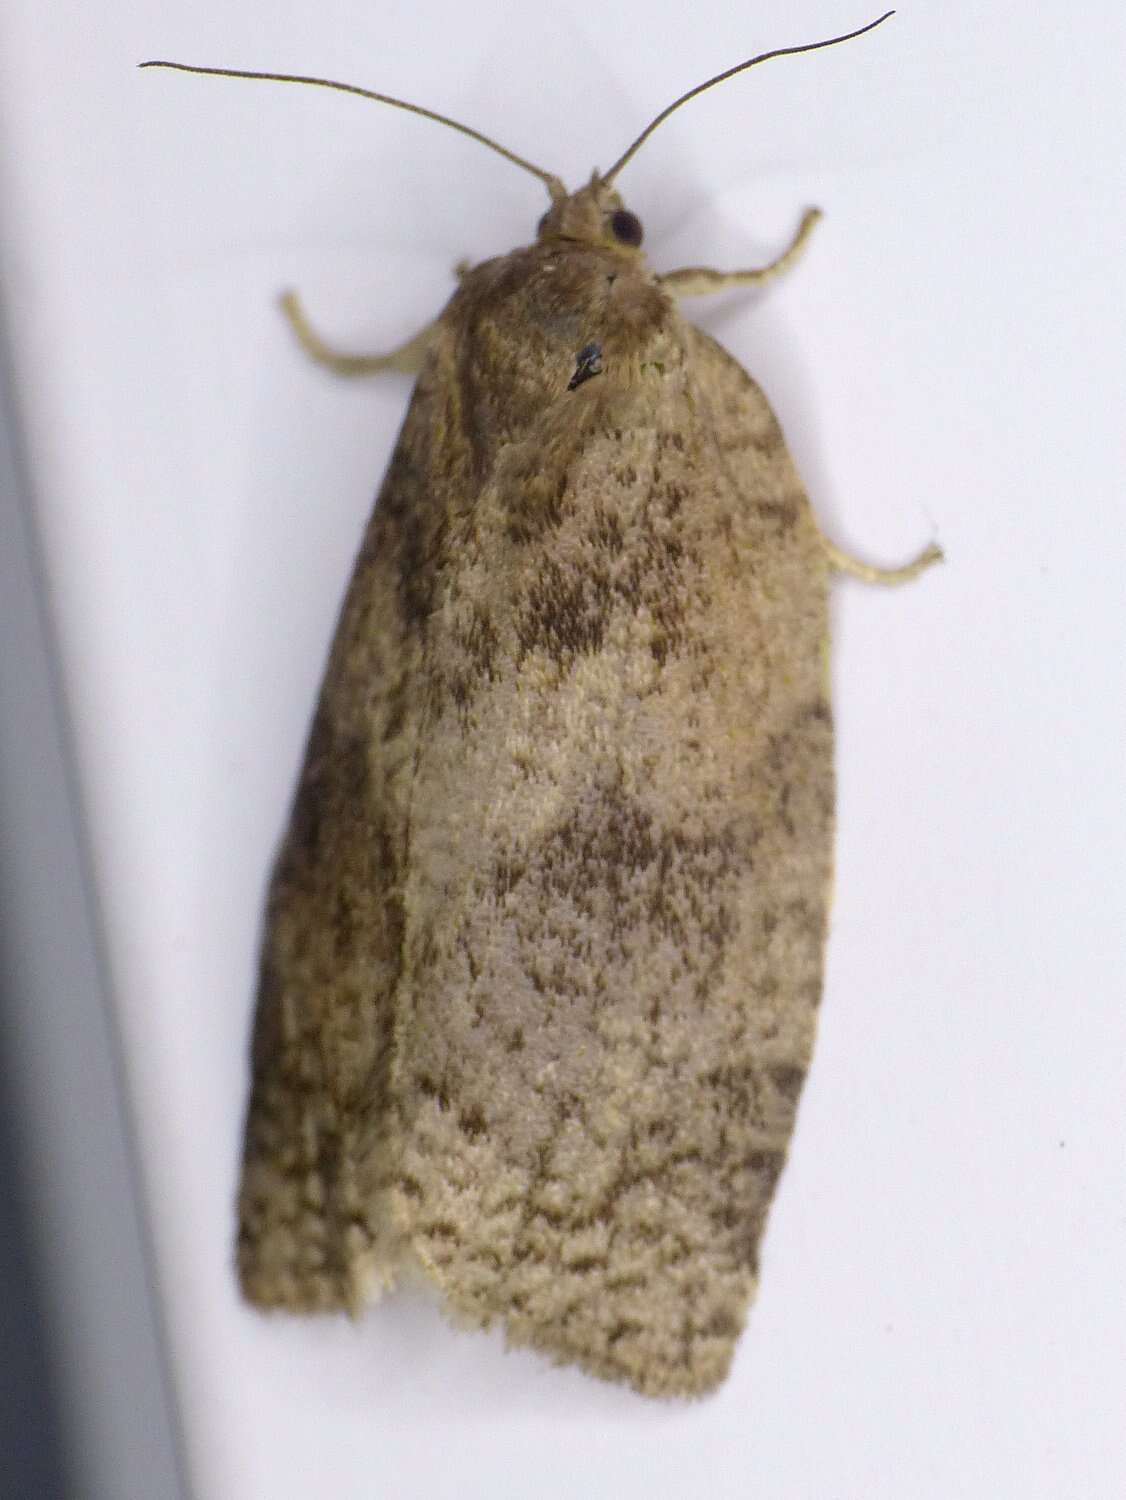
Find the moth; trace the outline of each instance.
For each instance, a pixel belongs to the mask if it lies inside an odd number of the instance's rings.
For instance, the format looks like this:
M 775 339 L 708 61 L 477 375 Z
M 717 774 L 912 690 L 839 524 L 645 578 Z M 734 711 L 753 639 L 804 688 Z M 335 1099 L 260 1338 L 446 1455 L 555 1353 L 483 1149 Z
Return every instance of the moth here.
M 338 373 L 411 370 L 418 381 L 344 601 L 266 914 L 239 1213 L 238 1273 L 250 1303 L 297 1312 L 356 1311 L 405 1278 L 423 1277 L 459 1323 L 503 1325 L 509 1340 L 653 1396 L 699 1396 L 724 1380 L 755 1288 L 760 1242 L 810 1058 L 821 987 L 833 853 L 834 787 L 826 599 L 835 569 L 881 584 L 910 579 L 941 555 L 931 546 L 905 567 L 882 571 L 849 558 L 820 533 L 774 415 L 753 379 L 678 310 L 680 298 L 766 281 L 792 264 L 818 216 L 809 210 L 789 248 L 763 269 L 653 271 L 641 251 L 642 227 L 614 184 L 658 124 L 706 87 L 769 59 L 858 37 L 888 17 L 840 38 L 761 54 L 692 90 L 662 112 L 612 166 L 576 191 L 477 132 L 412 105 L 330 80 L 236 73 L 335 88 L 416 110 L 473 136 L 542 180 L 551 199 L 531 244 L 461 271 L 453 298 L 432 325 L 390 356 L 343 356 L 324 346 L 291 296 L 285 306 L 305 349 Z

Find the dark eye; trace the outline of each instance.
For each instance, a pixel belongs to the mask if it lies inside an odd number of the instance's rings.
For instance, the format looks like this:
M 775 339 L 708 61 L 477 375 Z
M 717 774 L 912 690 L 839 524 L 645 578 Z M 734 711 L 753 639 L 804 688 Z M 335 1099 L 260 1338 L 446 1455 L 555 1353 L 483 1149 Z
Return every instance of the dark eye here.
M 619 242 L 634 247 L 640 246 L 643 238 L 643 227 L 638 217 L 628 210 L 620 209 L 612 214 L 610 221 L 611 232 Z

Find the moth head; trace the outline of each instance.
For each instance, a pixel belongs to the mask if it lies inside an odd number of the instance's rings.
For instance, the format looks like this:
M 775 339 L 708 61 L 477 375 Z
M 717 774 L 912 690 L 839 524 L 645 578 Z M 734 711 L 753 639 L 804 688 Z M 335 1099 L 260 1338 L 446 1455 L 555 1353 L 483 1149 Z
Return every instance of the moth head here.
M 617 191 L 595 172 L 589 184 L 576 192 L 553 199 L 552 207 L 541 217 L 536 238 L 541 242 L 555 240 L 577 241 L 634 253 L 638 251 L 643 239 L 642 223 L 623 203 Z

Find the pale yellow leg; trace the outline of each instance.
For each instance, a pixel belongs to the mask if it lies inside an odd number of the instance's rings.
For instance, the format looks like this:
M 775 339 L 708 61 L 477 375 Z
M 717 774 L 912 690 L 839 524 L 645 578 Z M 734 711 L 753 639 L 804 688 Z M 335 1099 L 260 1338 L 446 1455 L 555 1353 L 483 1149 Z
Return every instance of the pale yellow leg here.
M 735 286 L 761 284 L 785 273 L 801 254 L 814 227 L 822 216 L 820 209 L 810 208 L 804 213 L 797 231 L 787 248 L 764 268 L 727 272 L 701 267 L 684 268 L 659 277 L 660 284 L 678 297 L 702 295 Z
M 850 575 L 866 583 L 884 585 L 896 585 L 912 580 L 932 565 L 942 561 L 944 557 L 942 550 L 935 544 L 928 545 L 914 559 L 899 567 L 884 568 L 865 563 L 852 557 L 819 533 L 821 542 L 831 567 L 836 570 Z
M 366 375 L 390 371 L 411 374 L 420 373 L 435 325 L 430 323 L 404 344 L 385 355 L 356 355 L 340 353 L 327 345 L 309 324 L 295 292 L 287 291 L 279 298 L 282 310 L 302 347 L 310 357 L 339 375 L 346 376 Z

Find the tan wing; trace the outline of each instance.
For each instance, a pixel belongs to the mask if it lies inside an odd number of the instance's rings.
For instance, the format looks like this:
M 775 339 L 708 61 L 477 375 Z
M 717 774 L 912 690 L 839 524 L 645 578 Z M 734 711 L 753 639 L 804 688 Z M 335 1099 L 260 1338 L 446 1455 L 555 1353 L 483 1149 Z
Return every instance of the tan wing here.
M 421 707 L 418 679 L 423 624 L 429 611 L 436 537 L 449 504 L 442 443 L 443 352 L 440 348 L 416 389 L 380 499 L 370 522 L 340 618 L 288 833 L 276 865 L 267 912 L 253 1044 L 253 1075 L 240 1202 L 238 1264 L 244 1294 L 255 1303 L 304 1311 L 358 1305 L 377 1254 L 373 1247 L 381 1221 L 378 1189 L 394 996 L 401 960 L 407 801 Z
M 790 1135 L 811 1047 L 820 988 L 831 860 L 833 777 L 826 666 L 827 572 L 803 493 L 762 393 L 712 340 L 685 327 L 683 363 L 647 366 L 616 383 L 611 371 L 547 407 L 525 438 L 506 447 L 478 504 L 451 536 L 425 657 L 432 693 L 411 800 L 411 847 L 392 1089 L 399 1114 L 395 1218 L 459 1315 L 504 1322 L 510 1338 L 652 1394 L 701 1393 L 724 1378 L 754 1285 L 760 1235 Z

